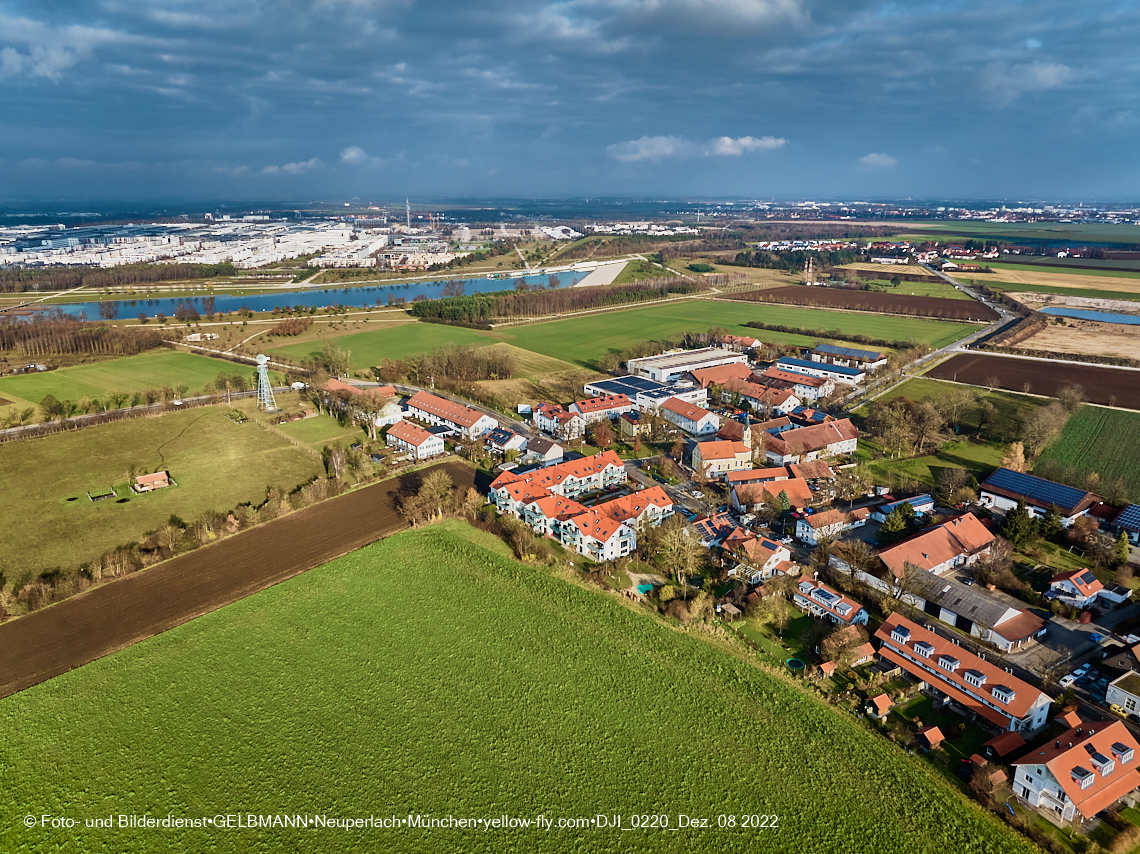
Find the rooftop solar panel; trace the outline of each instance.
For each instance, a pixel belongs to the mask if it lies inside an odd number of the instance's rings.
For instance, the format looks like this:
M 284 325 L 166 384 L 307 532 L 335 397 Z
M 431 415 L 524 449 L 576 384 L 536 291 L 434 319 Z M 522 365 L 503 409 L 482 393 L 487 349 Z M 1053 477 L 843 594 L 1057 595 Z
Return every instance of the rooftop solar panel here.
M 1063 511 L 1070 512 L 1088 496 L 1087 492 L 1030 475 L 1000 467 L 983 485 L 1006 491 L 1025 498 L 1028 501 L 1045 506 L 1054 504 Z
M 1140 531 L 1140 505 L 1134 504 L 1130 504 L 1118 515 L 1115 521 L 1116 526 L 1125 530 L 1132 532 Z
M 789 365 L 806 368 L 814 370 L 820 370 L 852 376 L 864 373 L 863 369 L 851 368 L 837 365 L 825 364 L 808 360 L 784 357 L 778 360 L 777 367 L 784 365 Z
M 1086 570 L 1077 577 L 1080 583 L 1084 585 L 1089 585 L 1095 580 L 1095 576 L 1090 572 Z
M 871 361 L 879 358 L 883 355 L 876 351 L 870 351 L 852 348 L 840 347 L 835 345 L 821 344 L 815 347 L 815 351 L 828 354 Z

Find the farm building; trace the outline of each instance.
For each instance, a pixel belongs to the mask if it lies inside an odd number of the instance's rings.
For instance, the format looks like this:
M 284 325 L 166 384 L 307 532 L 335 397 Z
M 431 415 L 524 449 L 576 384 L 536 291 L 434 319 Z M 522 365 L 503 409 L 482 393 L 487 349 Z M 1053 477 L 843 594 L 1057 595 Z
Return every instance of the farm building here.
M 866 378 L 866 371 L 861 368 L 838 365 L 790 357 L 782 357 L 776 362 L 776 367 L 784 371 L 808 375 L 843 383 L 856 384 L 862 383 Z
M 132 487 L 135 492 L 142 493 L 170 487 L 173 483 L 167 471 L 153 473 L 137 476 Z
M 580 416 L 586 425 L 604 420 L 611 420 L 635 408 L 625 393 L 585 399 L 571 404 L 570 411 Z
M 1069 527 L 1080 517 L 1087 514 L 1090 507 L 1100 499 L 1092 493 L 1005 468 L 999 468 L 981 486 L 979 504 L 1005 513 L 1016 507 L 1020 499 L 1034 517 L 1043 517 L 1052 505 L 1060 511 L 1063 527 Z
M 793 594 L 793 603 L 799 610 L 817 617 L 842 625 L 856 625 L 867 624 L 868 614 L 861 604 L 839 593 L 825 584 L 814 579 L 803 579 L 797 585 Z
M 905 565 L 911 565 L 940 576 L 951 568 L 969 566 L 988 554 L 996 538 L 971 512 L 962 516 L 924 531 L 880 551 L 880 558 L 885 566 L 898 578 L 902 577 Z
M 810 354 L 810 361 L 845 367 L 856 367 L 868 371 L 873 371 L 887 364 L 887 355 L 881 352 L 842 347 L 828 344 L 818 344 Z
M 1129 729 L 1121 720 L 1085 722 L 1063 733 L 1056 739 L 1014 761 L 1015 774 L 1013 784 L 1014 793 L 1020 801 L 1063 821 L 1070 821 L 1076 818 L 1091 819 L 1120 800 L 1131 806 L 1136 802 L 1140 778 L 1136 765 L 1140 747 Z
M 708 391 L 699 386 L 686 384 L 664 384 L 644 377 L 630 376 L 623 376 L 618 378 L 594 381 L 584 385 L 585 392 L 594 397 L 613 396 L 623 394 L 631 400 L 637 410 L 642 411 L 656 410 L 660 405 L 671 398 L 676 398 L 695 405 L 704 405 L 708 400 Z
M 743 352 L 747 350 L 754 350 L 762 346 L 760 340 L 750 336 L 739 336 L 730 334 L 724 337 L 723 343 L 726 348 L 736 352 Z
M 431 433 L 409 421 L 401 421 L 391 426 L 386 435 L 386 444 L 390 447 L 394 447 L 412 454 L 415 459 L 423 459 L 444 453 L 444 442 L 442 437 Z
M 785 431 L 775 436 L 769 434 L 765 439 L 765 455 L 770 464 L 783 465 L 810 462 L 822 457 L 833 457 L 851 454 L 857 451 L 859 432 L 848 418 Z
M 722 480 L 730 472 L 746 470 L 753 467 L 751 440 L 751 432 L 746 430 L 743 441 L 738 442 L 717 440 L 696 443 L 692 453 L 692 469 L 705 478 Z
M 745 362 L 735 362 L 714 367 L 688 371 L 687 378 L 704 390 L 712 385 L 726 386 L 735 381 L 749 381 L 753 374 L 752 370 Z
M 835 389 L 835 384 L 833 380 L 780 369 L 774 366 L 766 369 L 759 377 L 760 382 L 767 386 L 774 388 L 786 388 L 792 390 L 801 401 L 816 401 L 833 393 Z
M 567 411 L 560 404 L 544 403 L 534 408 L 532 416 L 533 423 L 542 431 L 564 441 L 568 441 L 582 437 L 585 431 L 585 422 L 579 414 Z
M 982 659 L 951 641 L 897 614 L 891 614 L 874 635 L 880 642 L 879 657 L 898 665 L 940 695 L 1004 730 L 1023 732 L 1037 731 L 1045 724 L 1052 701 L 1047 695 L 987 660 Z
M 494 418 L 471 407 L 444 399 L 420 390 L 406 404 L 411 415 L 425 422 L 445 427 L 458 433 L 464 439 L 469 441 L 495 428 L 498 424 Z
M 629 373 L 664 383 L 674 382 L 687 372 L 733 363 L 743 363 L 747 361 L 745 355 L 725 349 L 712 347 L 690 350 L 680 350 L 649 357 L 628 360 L 626 364 Z
M 1113 522 L 1115 528 L 1126 533 L 1129 539 L 1134 545 L 1140 543 L 1140 505 L 1134 504 L 1129 504 L 1117 516 Z
M 865 525 L 870 511 L 866 508 L 858 508 L 850 512 L 845 512 L 839 509 L 832 509 L 819 513 L 815 513 L 799 518 L 796 523 L 795 533 L 797 538 L 806 544 L 816 546 L 821 538 L 828 537 L 837 538 L 848 531 Z
M 671 398 L 661 405 L 659 412 L 665 420 L 677 426 L 686 433 L 696 436 L 710 436 L 718 431 L 720 424 L 719 416 L 701 407 L 675 398 Z
M 871 520 L 882 522 L 898 507 L 905 504 L 909 504 L 917 517 L 933 512 L 935 506 L 933 497 L 928 494 L 920 495 L 885 503 L 874 509 L 871 515 Z

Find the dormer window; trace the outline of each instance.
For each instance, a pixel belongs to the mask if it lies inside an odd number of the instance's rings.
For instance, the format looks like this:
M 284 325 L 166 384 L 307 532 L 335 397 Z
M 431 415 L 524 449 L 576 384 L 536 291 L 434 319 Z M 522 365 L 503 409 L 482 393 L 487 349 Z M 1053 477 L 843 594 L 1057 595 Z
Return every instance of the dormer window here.
M 908 642 L 910 635 L 909 629 L 900 625 L 893 630 L 890 637 L 897 642 L 903 644 Z
M 1095 775 L 1089 770 L 1082 766 L 1077 766 L 1072 769 L 1071 774 L 1074 781 L 1083 789 L 1089 788 L 1095 780 Z
M 978 671 L 970 669 L 963 673 L 966 682 L 976 687 L 980 687 L 984 685 L 987 679 L 986 675 Z
M 1132 760 L 1134 752 L 1132 748 L 1120 742 L 1112 743 L 1111 750 L 1113 756 L 1123 764 L 1126 764 Z
M 998 685 L 993 687 L 992 694 L 995 700 L 1004 704 L 1008 704 L 1014 699 L 1015 695 L 1014 690 L 1006 686 Z
M 960 663 L 957 659 L 949 656 L 944 655 L 939 657 L 938 662 L 939 666 L 951 673 L 955 672 L 958 668 Z
M 934 645 L 924 641 L 919 641 L 914 644 L 914 652 L 921 657 L 925 658 L 929 658 L 934 651 Z

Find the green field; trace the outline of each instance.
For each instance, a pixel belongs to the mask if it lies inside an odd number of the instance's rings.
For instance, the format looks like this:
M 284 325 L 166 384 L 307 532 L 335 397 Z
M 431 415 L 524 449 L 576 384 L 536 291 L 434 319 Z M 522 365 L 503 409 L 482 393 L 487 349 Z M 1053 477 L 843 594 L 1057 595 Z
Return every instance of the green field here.
M 1075 242 L 1133 245 L 1140 244 L 1140 228 L 1131 224 L 1033 223 L 1002 223 L 955 221 L 935 221 L 900 236 L 915 240 L 937 240 L 948 242 L 953 239 L 985 238 L 1012 244 Z M 914 227 L 909 222 L 904 230 Z
M 1092 406 L 1084 406 L 1070 418 L 1060 437 L 1042 452 L 1040 460 L 1051 460 L 1081 472 L 1097 472 L 1104 478 L 1121 478 L 1126 484 L 1132 501 L 1140 501 L 1140 460 L 1136 448 L 1136 438 L 1140 430 L 1140 414 Z
M 188 522 L 210 510 L 227 510 L 242 502 L 261 503 L 270 484 L 288 490 L 322 472 L 321 460 L 252 423 L 238 425 L 225 417 L 225 406 L 211 406 L 86 428 L 44 438 L 0 444 L 0 468 L 3 472 L 8 523 L 0 528 L 0 570 L 10 580 L 59 565 L 68 569 L 156 529 L 175 513 Z M 178 487 L 135 496 L 127 487 L 128 469 L 133 463 L 139 473 L 168 470 Z M 85 495 L 111 486 L 130 502 L 119 504 L 115 498 L 92 502 Z
M 600 353 L 620 351 L 639 341 L 660 339 L 688 331 L 703 331 L 719 325 L 736 334 L 754 334 L 764 341 L 810 346 L 820 340 L 816 337 L 748 329 L 741 324 L 751 320 L 808 328 L 834 329 L 853 334 L 864 334 L 879 338 L 925 341 L 937 348 L 967 335 L 977 326 L 917 318 L 845 313 L 840 311 L 700 299 L 673 301 L 667 304 L 501 328 L 488 332 L 459 327 L 425 323 L 403 324 L 382 330 L 352 333 L 334 340 L 351 351 L 354 367 L 361 368 L 379 365 L 384 358 L 400 358 L 414 352 L 424 352 L 447 343 L 492 343 L 497 340 L 550 357 L 593 368 Z M 304 359 L 319 352 L 325 339 L 288 344 L 271 351 L 293 359 Z
M 279 425 L 279 430 L 317 450 L 323 449 L 327 445 L 337 445 L 346 446 L 352 442 L 366 439 L 367 435 L 360 425 L 344 426 L 329 415 L 318 415 L 317 417 L 300 420 Z
M 189 353 L 162 349 L 141 354 L 51 371 L 0 378 L 0 397 L 25 405 L 37 405 L 48 394 L 75 402 L 86 396 L 101 400 L 110 392 L 134 392 L 168 385 L 173 388 L 184 382 L 194 394 L 207 382 L 214 381 L 220 372 L 229 375 L 239 372 L 251 379 L 256 366 L 223 361 Z M 278 372 L 270 372 L 276 383 L 283 379 Z
M 455 522 L 398 535 L 0 702 L 4 731 L 1 845 L 11 851 L 293 850 L 320 851 L 691 851 L 916 852 L 1031 852 L 1034 847 L 967 799 L 938 772 L 859 723 L 737 655 L 624 606 L 620 601 L 522 565 L 478 544 L 485 536 Z M 712 820 L 706 830 L 529 829 L 86 829 L 85 819 L 144 813 L 190 817 L 236 814 L 315 814 L 341 819 L 416 815 L 569 819 L 582 817 L 664 815 L 675 828 L 680 814 Z M 778 815 L 774 829 L 716 828 L 718 815 Z M 79 821 L 73 829 L 24 828 L 23 815 L 65 815 Z

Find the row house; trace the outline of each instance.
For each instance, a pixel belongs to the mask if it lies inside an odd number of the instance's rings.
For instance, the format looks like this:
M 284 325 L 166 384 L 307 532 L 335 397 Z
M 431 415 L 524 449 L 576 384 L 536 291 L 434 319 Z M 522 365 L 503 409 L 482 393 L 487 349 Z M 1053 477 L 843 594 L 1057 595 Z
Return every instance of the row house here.
M 1091 819 L 1120 800 L 1130 806 L 1136 803 L 1140 777 L 1137 769 L 1140 746 L 1128 728 L 1121 720 L 1081 723 L 1058 736 L 1054 741 L 1024 755 L 1014 762 L 1013 791 L 1019 800 L 1061 820 Z
M 760 383 L 775 388 L 786 388 L 792 390 L 801 401 L 814 402 L 831 395 L 835 389 L 835 382 L 829 379 L 780 369 L 777 365 L 766 369 L 759 377 Z
M 856 625 L 867 624 L 868 614 L 860 603 L 841 594 L 825 584 L 814 579 L 803 579 L 796 586 L 792 600 L 794 605 L 802 611 L 818 618 L 842 625 Z
M 810 462 L 817 459 L 849 455 L 857 452 L 859 431 L 847 418 L 806 427 L 801 427 L 765 437 L 765 454 L 769 464 L 784 465 Z
M 719 430 L 720 422 L 719 416 L 699 406 L 678 399 L 674 398 L 668 400 L 660 406 L 659 411 L 663 419 L 677 426 L 686 433 L 696 436 L 707 436 L 715 434 Z
M 1052 700 L 1049 696 L 989 661 L 974 654 L 951 641 L 893 612 L 874 635 L 880 643 L 879 656 L 905 670 L 928 688 L 933 689 L 959 705 L 1005 731 L 1030 732 L 1045 725 Z
M 845 366 L 790 357 L 782 357 L 776 362 L 776 367 L 787 372 L 799 373 L 843 383 L 858 385 L 866 380 L 866 371 L 861 368 Z
M 588 508 L 570 498 L 551 494 L 532 500 L 523 507 L 521 518 L 538 534 L 551 537 L 576 552 L 597 561 L 610 560 L 626 556 L 636 548 L 636 533 L 645 527 L 659 525 L 673 513 L 673 504 L 662 488 L 656 486 Z
M 626 394 L 622 394 L 595 397 L 575 402 L 570 407 L 570 411 L 580 416 L 586 425 L 604 420 L 612 420 L 627 412 L 632 411 L 635 407 Z
M 444 441 L 442 437 L 431 433 L 408 421 L 400 421 L 389 428 L 386 435 L 386 445 L 410 453 L 417 460 L 431 457 L 444 453 Z
M 501 513 L 510 513 L 521 518 L 523 507 L 532 500 L 550 494 L 573 498 L 608 488 L 625 481 L 624 464 L 614 452 L 608 451 L 587 457 L 519 474 L 512 471 L 501 474 L 492 482 L 490 497 Z
M 562 441 L 569 441 L 580 438 L 585 434 L 585 421 L 579 413 L 566 411 L 560 404 L 543 403 L 533 409 L 532 420 L 538 429 Z
M 498 424 L 494 418 L 471 407 L 441 398 L 424 391 L 419 391 L 407 403 L 408 412 L 419 420 L 445 427 L 456 432 L 464 439 L 469 441 L 496 428 Z

